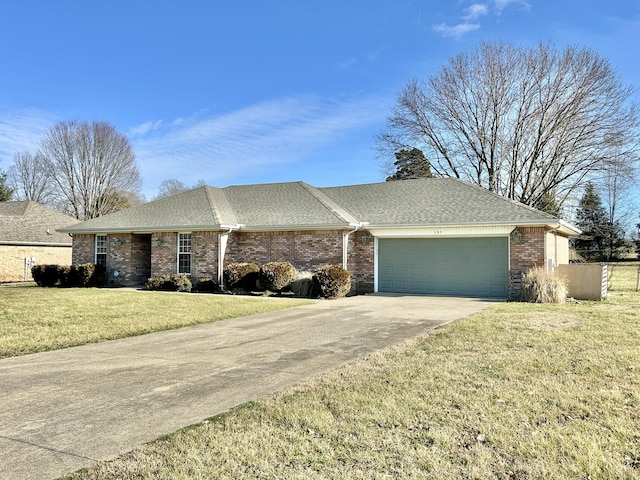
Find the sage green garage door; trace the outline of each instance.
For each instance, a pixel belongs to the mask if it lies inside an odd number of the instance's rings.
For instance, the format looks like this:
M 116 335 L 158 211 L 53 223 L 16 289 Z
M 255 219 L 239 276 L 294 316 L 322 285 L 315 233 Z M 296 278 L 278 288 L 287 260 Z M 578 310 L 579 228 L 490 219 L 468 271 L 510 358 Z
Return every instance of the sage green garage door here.
M 381 238 L 378 242 L 378 290 L 384 292 L 483 297 L 507 297 L 509 277 L 508 272 L 508 238 L 485 238 L 390 239 Z

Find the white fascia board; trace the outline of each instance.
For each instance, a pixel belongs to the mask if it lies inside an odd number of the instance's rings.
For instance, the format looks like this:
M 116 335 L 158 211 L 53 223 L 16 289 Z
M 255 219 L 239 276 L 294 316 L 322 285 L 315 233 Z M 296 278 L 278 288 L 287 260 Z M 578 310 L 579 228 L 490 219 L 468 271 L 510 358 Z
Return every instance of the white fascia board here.
M 434 238 L 483 236 L 508 236 L 517 225 L 477 226 L 449 226 L 415 227 L 370 227 L 366 229 L 374 236 L 378 238 L 397 238 L 401 237 L 408 238 Z

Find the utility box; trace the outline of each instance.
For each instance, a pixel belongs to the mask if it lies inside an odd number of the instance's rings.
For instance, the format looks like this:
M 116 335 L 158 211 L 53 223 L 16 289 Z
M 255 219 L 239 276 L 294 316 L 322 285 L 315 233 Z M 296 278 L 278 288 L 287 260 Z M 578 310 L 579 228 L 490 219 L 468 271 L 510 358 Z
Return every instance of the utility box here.
M 599 301 L 606 297 L 608 293 L 608 270 L 607 265 L 595 264 L 567 264 L 557 266 L 557 273 L 567 281 L 568 292 L 568 296 L 580 300 L 594 300 Z

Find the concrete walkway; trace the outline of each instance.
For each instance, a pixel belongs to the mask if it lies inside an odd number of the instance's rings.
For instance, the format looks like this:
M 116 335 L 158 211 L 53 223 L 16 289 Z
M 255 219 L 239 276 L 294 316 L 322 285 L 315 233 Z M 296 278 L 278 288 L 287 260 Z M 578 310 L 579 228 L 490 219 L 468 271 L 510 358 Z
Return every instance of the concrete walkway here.
M 438 326 L 481 310 L 494 302 L 473 299 L 409 296 L 368 295 L 332 301 L 318 301 L 308 306 L 120 340 L 0 360 L 0 477 L 4 479 L 53 479 L 101 460 L 112 458 L 139 445 L 242 404 L 336 367 L 373 351 L 425 333 Z

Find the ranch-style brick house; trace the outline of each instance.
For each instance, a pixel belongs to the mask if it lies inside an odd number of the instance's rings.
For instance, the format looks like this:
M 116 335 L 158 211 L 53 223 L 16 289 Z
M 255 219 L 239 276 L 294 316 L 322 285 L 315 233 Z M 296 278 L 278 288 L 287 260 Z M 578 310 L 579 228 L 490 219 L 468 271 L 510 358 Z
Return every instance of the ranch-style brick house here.
M 252 262 L 259 265 L 272 261 L 289 261 L 299 270 L 311 271 L 325 264 L 339 264 L 351 273 L 352 293 L 389 292 L 505 298 L 516 295 L 521 273 L 534 266 L 552 269 L 569 261 L 568 237 L 579 233 L 578 229 L 552 216 L 459 180 L 450 178 L 426 178 L 349 186 L 318 188 L 302 182 L 231 186 L 220 188 L 205 186 L 60 229 L 73 236 L 73 264 L 93 262 L 106 265 L 112 283 L 123 285 L 141 285 L 150 277 L 164 274 L 187 273 L 195 280 L 206 277 L 221 280 L 224 265 L 233 262 Z

